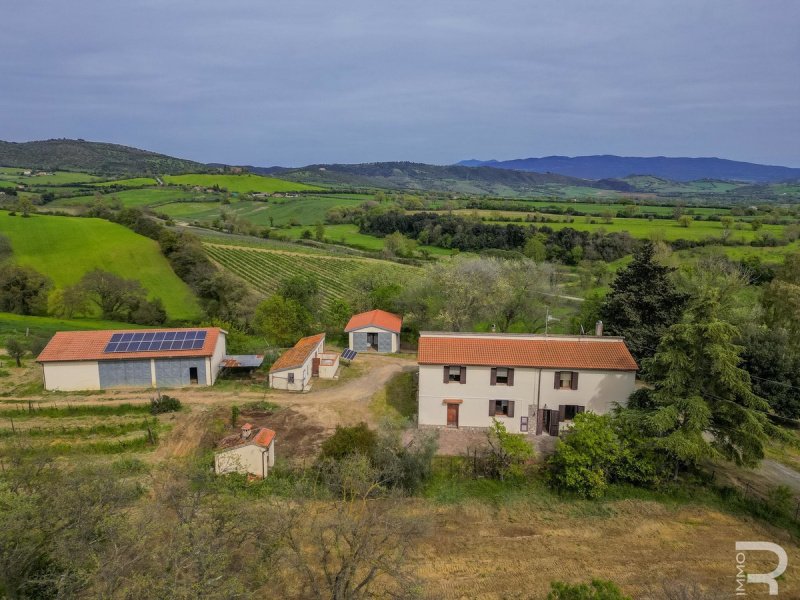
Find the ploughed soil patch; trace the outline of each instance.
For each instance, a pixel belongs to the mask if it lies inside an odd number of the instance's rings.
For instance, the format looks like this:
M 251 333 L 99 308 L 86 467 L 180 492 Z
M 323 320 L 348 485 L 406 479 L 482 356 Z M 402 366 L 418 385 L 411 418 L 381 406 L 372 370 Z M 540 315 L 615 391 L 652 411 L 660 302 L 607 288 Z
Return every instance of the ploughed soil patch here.
M 255 427 L 266 427 L 276 432 L 275 443 L 275 451 L 282 459 L 292 461 L 301 461 L 315 457 L 318 453 L 322 443 L 328 436 L 326 429 L 319 424 L 312 422 L 309 418 L 292 408 L 278 408 L 269 410 L 242 408 L 236 423 L 238 427 L 249 422 Z

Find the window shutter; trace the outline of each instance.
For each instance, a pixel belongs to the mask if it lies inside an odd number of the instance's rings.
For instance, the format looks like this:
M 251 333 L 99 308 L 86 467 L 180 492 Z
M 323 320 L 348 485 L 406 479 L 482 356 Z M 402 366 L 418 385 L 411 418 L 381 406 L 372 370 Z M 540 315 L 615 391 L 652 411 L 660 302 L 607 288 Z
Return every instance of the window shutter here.
M 544 419 L 544 410 L 538 408 L 536 418 L 536 430 L 535 428 L 536 435 L 541 435 L 543 431 Z
M 509 367 L 508 372 L 508 376 L 507 385 L 509 386 L 513 386 L 514 384 L 514 369 Z
M 444 366 L 443 369 L 443 383 L 448 383 L 449 381 L 449 366 Z
M 577 372 L 572 372 L 571 381 L 571 389 L 573 390 L 577 390 L 578 388 L 578 377 L 579 373 Z
M 550 412 L 551 414 L 549 432 L 551 436 L 559 436 L 559 410 L 551 410 Z
M 558 414 L 559 415 L 558 420 L 561 422 L 565 420 L 566 412 L 566 405 L 559 405 Z
M 508 404 L 508 417 L 514 417 L 514 408 L 515 402 L 513 401 L 509 401 Z
M 496 405 L 494 400 L 489 400 L 489 416 L 495 416 L 496 412 Z
M 462 384 L 466 384 L 466 373 L 467 369 L 465 366 L 461 366 L 463 367 L 460 367 L 460 383 Z
M 560 389 L 560 379 L 561 373 L 557 371 L 555 372 L 554 385 L 555 389 Z
M 491 368 L 490 386 L 491 385 L 493 386 L 497 384 L 497 368 Z
M 576 409 L 576 414 L 584 413 L 585 411 L 585 407 L 583 406 L 577 406 Z

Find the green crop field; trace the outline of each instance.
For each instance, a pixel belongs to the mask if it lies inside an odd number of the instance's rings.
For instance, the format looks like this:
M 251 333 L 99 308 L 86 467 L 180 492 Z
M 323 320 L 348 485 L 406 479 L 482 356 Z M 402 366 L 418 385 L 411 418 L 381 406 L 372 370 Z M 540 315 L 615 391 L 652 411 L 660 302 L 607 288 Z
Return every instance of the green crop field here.
M 335 225 L 325 225 L 325 239 L 335 243 L 373 252 L 382 250 L 384 246 L 384 239 L 359 232 L 358 225 L 348 224 L 337 224 Z M 281 229 L 276 232 L 276 236 L 284 236 L 290 239 L 301 239 L 304 231 L 309 230 L 314 233 L 313 227 L 302 226 Z M 432 255 L 448 256 L 454 253 L 451 250 L 434 246 L 422 245 L 418 248 L 426 250 Z
M 105 199 L 117 198 L 126 207 L 138 207 L 157 206 L 168 203 L 187 200 L 194 201 L 201 201 L 211 199 L 221 200 L 222 194 L 216 195 L 205 193 L 186 191 L 179 188 L 167 188 L 151 188 L 133 189 L 114 192 L 109 192 L 104 195 Z M 85 195 L 58 199 L 48 204 L 48 206 L 56 207 L 81 206 L 91 204 L 95 199 L 94 195 Z
M 200 314 L 199 304 L 188 286 L 176 276 L 155 241 L 137 234 L 122 226 L 100 219 L 76 218 L 36 215 L 26 218 L 2 212 L 0 216 L 0 232 L 10 239 L 14 253 L 13 258 L 17 263 L 30 266 L 50 277 L 58 288 L 76 283 L 87 272 L 96 268 L 107 270 L 123 277 L 140 281 L 151 297 L 160 297 L 170 317 L 176 319 L 192 319 Z
M 108 187 L 112 186 L 133 187 L 153 186 L 157 185 L 157 181 L 153 178 L 147 177 L 139 177 L 135 178 L 122 179 L 94 183 L 90 184 L 94 187 Z
M 57 171 L 50 175 L 35 175 L 29 176 L 21 175 L 22 169 L 12 169 L 4 168 L 0 173 L 0 179 L 32 186 L 61 185 L 75 183 L 84 183 L 96 181 L 98 177 L 84 173 L 77 172 Z
M 164 183 L 176 185 L 198 186 L 210 188 L 216 185 L 230 192 L 240 193 L 259 192 L 266 193 L 319 190 L 323 188 L 269 177 L 264 177 L 252 174 L 232 175 L 198 174 L 189 174 L 185 175 L 164 176 Z
M 29 316 L 0 312 L 0 340 L 8 335 L 19 336 L 32 335 L 30 336 L 50 337 L 57 331 L 117 329 L 143 328 L 147 327 L 112 321 L 89 319 L 64 319 L 49 317 Z
M 187 221 L 210 222 L 219 216 L 222 210 L 234 214 L 247 221 L 260 226 L 279 226 L 291 223 L 306 225 L 324 222 L 327 211 L 335 206 L 357 206 L 364 200 L 345 197 L 312 195 L 266 202 L 258 201 L 233 201 L 226 206 L 217 202 L 175 203 L 158 207 L 157 212 L 178 219 Z
M 377 267 L 399 273 L 417 268 L 386 261 L 368 259 L 304 254 L 239 247 L 205 244 L 208 254 L 217 262 L 246 281 L 255 289 L 265 294 L 273 293 L 282 281 L 297 274 L 307 274 L 316 278 L 319 284 L 324 305 L 329 305 L 334 298 L 346 298 L 354 295 L 357 291 L 352 281 L 353 276 L 368 269 Z

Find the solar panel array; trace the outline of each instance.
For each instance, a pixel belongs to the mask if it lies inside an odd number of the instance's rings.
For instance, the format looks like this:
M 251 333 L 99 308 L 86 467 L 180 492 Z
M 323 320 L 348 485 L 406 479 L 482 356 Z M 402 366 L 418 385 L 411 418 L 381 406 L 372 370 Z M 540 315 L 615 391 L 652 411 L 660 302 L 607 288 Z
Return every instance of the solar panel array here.
M 349 348 L 344 350 L 341 354 L 341 357 L 345 359 L 350 360 L 354 359 L 357 355 L 357 352 Z
M 201 349 L 204 345 L 207 333 L 206 331 L 172 331 L 168 332 L 154 332 L 120 333 L 113 334 L 104 351 L 106 353 L 176 350 L 194 350 Z

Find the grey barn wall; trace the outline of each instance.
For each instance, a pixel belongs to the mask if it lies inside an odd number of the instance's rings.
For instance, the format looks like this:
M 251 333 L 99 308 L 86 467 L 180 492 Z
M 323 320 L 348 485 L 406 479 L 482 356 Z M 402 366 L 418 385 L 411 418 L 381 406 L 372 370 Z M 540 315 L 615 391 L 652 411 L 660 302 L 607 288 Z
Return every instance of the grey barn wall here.
M 378 352 L 383 352 L 388 353 L 392 352 L 392 333 L 378 333 Z
M 199 357 L 195 358 L 171 359 L 155 359 L 156 379 L 156 385 L 159 387 L 181 387 L 191 385 L 189 374 L 189 369 L 196 366 L 198 373 L 198 382 L 201 386 L 206 384 L 206 362 L 205 358 Z
M 100 388 L 104 389 L 119 387 L 150 387 L 152 383 L 150 359 L 143 360 L 127 360 L 99 361 L 98 365 L 99 369 Z
M 369 348 L 367 334 L 366 332 L 353 332 L 353 350 L 360 352 L 366 352 Z

